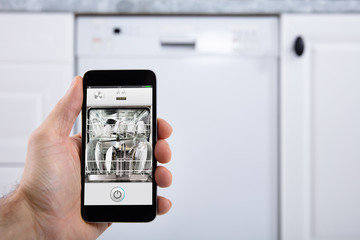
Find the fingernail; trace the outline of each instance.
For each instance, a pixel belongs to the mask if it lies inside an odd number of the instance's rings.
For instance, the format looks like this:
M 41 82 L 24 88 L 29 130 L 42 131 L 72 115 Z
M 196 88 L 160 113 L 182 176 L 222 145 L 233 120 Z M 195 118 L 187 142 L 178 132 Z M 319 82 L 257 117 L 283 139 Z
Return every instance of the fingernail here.
M 173 127 L 169 124 L 171 130 L 171 134 L 173 131 Z

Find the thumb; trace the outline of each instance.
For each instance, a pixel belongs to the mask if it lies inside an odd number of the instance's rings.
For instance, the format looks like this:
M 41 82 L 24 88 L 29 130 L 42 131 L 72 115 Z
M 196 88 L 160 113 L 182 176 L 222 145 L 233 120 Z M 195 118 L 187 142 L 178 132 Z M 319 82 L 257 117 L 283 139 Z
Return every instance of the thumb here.
M 55 107 L 45 120 L 42 125 L 48 132 L 52 132 L 55 136 L 62 137 L 67 137 L 70 133 L 74 123 L 81 109 L 82 105 L 83 98 L 82 85 L 83 80 L 80 76 L 76 76 L 73 80 L 71 85 L 69 89 L 66 94 L 62 97 Z

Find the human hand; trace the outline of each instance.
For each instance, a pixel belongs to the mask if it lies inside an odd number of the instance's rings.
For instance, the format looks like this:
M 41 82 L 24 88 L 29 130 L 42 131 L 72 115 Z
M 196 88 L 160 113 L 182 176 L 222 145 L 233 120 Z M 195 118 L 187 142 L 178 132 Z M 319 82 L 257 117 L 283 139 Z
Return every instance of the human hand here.
M 81 176 L 80 175 L 81 135 L 69 136 L 73 125 L 81 109 L 83 96 L 82 91 L 82 77 L 75 77 L 69 90 L 46 119 L 32 134 L 28 143 L 28 149 L 24 171 L 20 184 L 14 193 L 0 202 L 0 231 L 3 237 L 11 239 L 27 238 L 32 239 L 95 239 L 111 225 L 107 223 L 87 223 L 81 218 L 80 207 Z M 158 141 L 155 147 L 155 157 L 161 163 L 168 163 L 171 158 L 171 151 L 165 139 L 171 135 L 172 127 L 164 120 L 158 119 Z M 165 167 L 158 166 L 155 172 L 155 179 L 159 187 L 167 187 L 171 185 L 172 175 Z M 171 207 L 171 202 L 166 198 L 158 197 L 158 214 L 165 214 Z M 15 226 L 19 231 L 14 230 Z

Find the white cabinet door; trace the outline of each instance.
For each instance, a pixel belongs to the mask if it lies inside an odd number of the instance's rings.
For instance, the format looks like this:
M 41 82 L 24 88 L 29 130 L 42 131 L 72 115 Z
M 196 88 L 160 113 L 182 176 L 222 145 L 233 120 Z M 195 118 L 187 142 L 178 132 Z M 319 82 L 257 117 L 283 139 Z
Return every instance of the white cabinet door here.
M 287 240 L 307 239 L 316 240 L 341 240 L 360 239 L 360 16 L 350 15 L 283 15 L 281 19 L 281 130 L 281 225 L 282 239 Z M 305 50 L 302 56 L 296 56 L 294 49 L 294 43 L 297 36 L 302 36 L 305 46 Z
M 72 14 L 50 14 L 0 13 L 0 30 L 1 34 L 0 43 L 0 109 L 1 113 L 0 124 L 0 172 L 7 172 L 7 174 L 0 174 L 1 189 L 0 194 L 5 194 L 11 187 L 21 173 L 27 147 L 27 140 L 30 134 L 42 121 L 46 117 L 69 86 L 73 75 L 73 54 L 74 18 Z M 14 166 L 14 170 L 8 170 Z
M 57 63 L 61 62 L 66 63 L 73 61 L 74 23 L 74 18 L 72 14 L 46 13 L 37 14 L 31 13 L 0 13 L 0 29 L 1 33 L 0 44 L 0 61 L 13 61 L 18 62 L 20 61 L 35 64 L 41 62 L 48 62 Z
M 1 113 L 0 126 L 0 150 L 1 154 L 0 163 L 5 163 L 24 162 L 27 146 L 27 140 L 30 134 L 42 121 L 49 113 L 57 102 L 66 91 L 70 84 L 72 76 L 72 66 L 68 65 L 44 64 L 13 63 L 9 64 L 0 64 L 0 109 Z

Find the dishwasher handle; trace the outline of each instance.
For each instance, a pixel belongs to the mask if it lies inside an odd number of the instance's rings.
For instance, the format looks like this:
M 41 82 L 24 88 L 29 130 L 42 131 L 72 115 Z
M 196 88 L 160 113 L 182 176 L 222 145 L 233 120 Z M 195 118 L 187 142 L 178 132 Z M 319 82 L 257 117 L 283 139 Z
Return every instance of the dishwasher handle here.
M 180 48 L 195 49 L 196 47 L 196 40 L 192 39 L 174 39 L 168 38 L 170 39 L 161 39 L 160 42 L 161 47 L 168 48 Z

